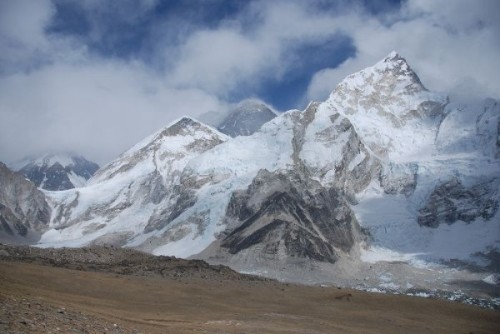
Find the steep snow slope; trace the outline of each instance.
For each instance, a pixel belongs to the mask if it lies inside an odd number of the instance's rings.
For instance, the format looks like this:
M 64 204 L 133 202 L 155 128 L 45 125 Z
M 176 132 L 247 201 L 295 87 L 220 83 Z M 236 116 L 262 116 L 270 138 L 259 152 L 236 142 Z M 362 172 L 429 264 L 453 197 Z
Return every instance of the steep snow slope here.
M 467 154 L 482 155 L 488 158 L 500 158 L 500 140 L 498 136 L 499 131 L 498 127 L 500 114 L 500 104 L 495 100 L 489 98 L 484 101 L 466 104 L 462 103 L 450 103 L 445 110 L 447 116 L 443 121 L 439 128 L 439 132 L 436 141 L 437 148 L 441 154 Z
M 100 167 L 96 164 L 78 155 L 67 153 L 50 153 L 37 158 L 32 158 L 16 163 L 13 167 L 24 175 L 37 186 L 42 189 L 51 190 L 64 190 L 83 186 L 86 182 L 95 172 Z
M 157 212 L 168 213 L 171 206 L 182 199 L 178 199 L 180 176 L 180 172 L 192 157 L 221 143 L 228 138 L 213 129 L 189 118 L 182 118 L 139 143 L 115 160 L 98 171 L 85 187 L 61 192 L 46 192 L 55 207 L 49 231 L 43 235 L 41 242 L 47 246 L 60 244 L 78 246 L 93 242 L 118 244 L 122 245 L 135 236 L 143 233 L 145 228 L 155 223 L 154 218 Z
M 449 100 L 445 96 L 427 91 L 405 60 L 396 53 L 392 53 L 374 66 L 349 76 L 336 87 L 327 101 L 332 108 L 350 119 L 356 130 L 373 153 L 382 159 L 388 159 L 395 162 L 404 162 L 433 154 L 435 147 L 434 143 L 439 124 L 445 114 L 444 109 Z

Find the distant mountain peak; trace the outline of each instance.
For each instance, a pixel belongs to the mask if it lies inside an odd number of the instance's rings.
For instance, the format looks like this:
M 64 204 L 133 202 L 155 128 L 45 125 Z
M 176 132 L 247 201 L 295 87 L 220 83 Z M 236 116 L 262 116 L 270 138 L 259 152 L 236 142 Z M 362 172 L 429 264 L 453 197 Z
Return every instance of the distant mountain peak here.
M 15 164 L 15 168 L 38 187 L 47 190 L 65 190 L 77 187 L 83 186 L 88 179 L 96 172 L 99 167 L 97 164 L 86 159 L 82 156 L 74 153 L 64 152 L 50 152 L 37 157 L 28 158 Z
M 243 136 L 248 136 L 259 130 L 263 124 L 269 121 L 277 116 L 276 113 L 271 110 L 271 108 L 261 101 L 256 99 L 246 99 L 237 104 L 236 106 L 217 127 L 218 130 L 232 137 Z
M 175 136 L 180 134 L 184 134 L 191 133 L 200 129 L 201 128 L 210 128 L 203 123 L 198 121 L 193 118 L 187 116 L 183 116 L 168 125 L 159 132 L 164 135 L 171 136 Z
M 403 60 L 405 59 L 401 57 L 398 52 L 393 50 L 384 58 L 384 62 L 385 61 L 401 60 L 401 59 Z
M 239 102 L 236 106 L 235 110 L 239 111 L 250 112 L 267 112 L 269 109 L 272 112 L 271 108 L 262 101 L 257 99 L 249 98 L 250 99 L 245 99 Z

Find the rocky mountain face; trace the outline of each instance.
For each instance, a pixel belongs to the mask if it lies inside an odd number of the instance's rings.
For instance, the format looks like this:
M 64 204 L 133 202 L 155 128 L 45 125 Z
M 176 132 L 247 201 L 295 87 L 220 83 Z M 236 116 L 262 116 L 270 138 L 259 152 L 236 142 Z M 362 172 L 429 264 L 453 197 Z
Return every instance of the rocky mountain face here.
M 51 209 L 47 202 L 44 194 L 31 182 L 25 179 L 23 175 L 12 171 L 4 164 L 0 162 L 0 242 L 21 243 L 19 244 L 33 243 L 39 240 L 41 232 L 47 230 L 50 219 Z
M 19 166 L 18 171 L 31 181 L 38 187 L 42 189 L 55 191 L 58 190 L 65 190 L 83 186 L 88 179 L 98 170 L 99 166 L 95 163 L 91 162 L 80 156 L 66 153 L 53 154 L 51 153 L 38 158 L 28 159 L 15 165 Z
M 489 220 L 495 216 L 498 210 L 499 202 L 495 198 L 495 194 L 500 187 L 500 179 L 493 179 L 486 182 L 478 183 L 469 188 L 464 187 L 459 179 L 454 178 L 435 187 L 428 199 L 428 203 L 419 210 L 418 223 L 425 226 L 432 227 L 437 227 L 441 224 L 452 224 L 458 221 L 469 223 L 479 218 Z
M 206 119 L 207 123 L 214 126 L 221 132 L 232 137 L 243 136 L 248 136 L 259 130 L 262 126 L 264 124 L 277 116 L 268 106 L 259 100 L 252 99 L 248 99 L 240 102 L 226 114 L 211 113 L 213 115 L 202 115 L 202 121 Z
M 498 250 L 500 225 L 498 210 L 500 170 L 498 154 L 499 105 L 494 99 L 468 105 L 456 104 L 443 95 L 428 91 L 405 60 L 396 53 L 392 53 L 377 64 L 352 75 L 339 84 L 324 103 L 313 102 L 304 111 L 292 110 L 261 123 L 253 134 L 249 126 L 228 127 L 245 123 L 240 120 L 226 122 L 232 138 L 207 125 L 186 117 L 175 122 L 142 141 L 96 173 L 84 187 L 63 192 L 47 192 L 53 211 L 50 223 L 40 242 L 42 246 L 81 246 L 93 244 L 108 244 L 137 248 L 154 254 L 200 258 L 215 263 L 226 263 L 237 269 L 305 281 L 321 281 L 312 273 L 323 272 L 321 280 L 325 281 L 365 274 L 371 285 L 390 284 L 377 275 L 388 271 L 394 276 L 404 269 L 398 284 L 409 284 L 414 270 L 386 263 L 405 263 L 409 266 L 422 261 L 437 263 L 457 260 L 477 264 Z
M 246 190 L 234 192 L 228 206 L 226 214 L 226 226 L 235 226 L 235 229 L 228 228 L 221 239 L 221 247 L 227 249 L 229 253 L 234 254 L 246 252 L 255 258 L 265 258 L 279 261 L 281 257 L 305 258 L 319 261 L 335 263 L 343 252 L 349 252 L 359 238 L 360 234 L 358 223 L 344 198 L 334 188 L 326 189 L 320 186 L 316 181 L 309 179 L 303 179 L 299 173 L 284 173 L 261 170 Z

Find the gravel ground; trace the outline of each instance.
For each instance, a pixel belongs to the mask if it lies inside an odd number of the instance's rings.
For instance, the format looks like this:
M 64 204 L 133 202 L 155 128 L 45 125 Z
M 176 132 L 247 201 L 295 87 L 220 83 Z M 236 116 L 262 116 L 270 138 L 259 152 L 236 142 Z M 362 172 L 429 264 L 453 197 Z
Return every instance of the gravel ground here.
M 211 265 L 201 260 L 188 260 L 165 256 L 155 256 L 132 249 L 103 246 L 84 248 L 69 248 L 47 249 L 25 246 L 13 246 L 0 244 L 0 260 L 31 263 L 84 271 L 106 272 L 124 275 L 147 276 L 158 276 L 176 279 L 186 278 L 193 279 L 214 279 L 219 280 L 224 279 L 235 280 L 254 281 L 271 280 L 257 276 L 240 274 L 226 266 L 220 265 Z
M 95 316 L 68 309 L 62 306 L 58 307 L 49 304 L 40 298 L 26 297 L 21 298 L 7 295 L 0 295 L 0 332 L 5 334 L 24 333 L 73 333 L 78 334 L 103 333 L 126 334 L 136 334 L 141 332 L 128 328 L 124 328 L 120 325 Z

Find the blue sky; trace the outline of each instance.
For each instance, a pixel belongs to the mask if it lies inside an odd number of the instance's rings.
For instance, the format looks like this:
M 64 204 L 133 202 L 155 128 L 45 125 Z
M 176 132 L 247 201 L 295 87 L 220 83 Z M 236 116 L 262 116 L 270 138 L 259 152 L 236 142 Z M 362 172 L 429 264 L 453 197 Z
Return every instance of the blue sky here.
M 87 46 L 89 52 L 104 58 L 113 58 L 126 61 L 138 60 L 155 70 L 168 74 L 169 70 L 176 65 L 179 56 L 176 52 L 190 37 L 201 31 L 229 28 L 237 29 L 240 34 L 249 38 L 258 31 L 263 22 L 265 13 L 260 12 L 256 1 L 240 0 L 188 0 L 154 1 L 140 12 L 136 12 L 138 1 L 127 1 L 113 2 L 89 10 L 84 2 L 61 0 L 54 1 L 55 13 L 45 29 L 48 35 L 70 36 L 79 40 Z M 294 108 L 302 108 L 309 102 L 305 100 L 305 94 L 309 83 L 315 73 L 326 68 L 334 68 L 350 57 L 355 55 L 356 50 L 348 34 L 337 31 L 332 31 L 321 38 L 305 38 L 285 47 L 288 54 L 282 58 L 286 66 L 278 76 L 266 76 L 259 78 L 257 82 L 247 83 L 243 77 L 240 83 L 223 97 L 231 103 L 247 98 L 258 97 L 282 111 Z M 354 8 L 372 15 L 386 14 L 398 10 L 401 5 L 400 1 L 321 1 L 306 0 L 298 2 L 303 8 L 312 12 L 330 12 L 334 15 Z M 157 54 L 165 47 L 171 50 L 158 59 Z M 231 46 L 229 45 L 222 51 L 231 53 Z
M 394 49 L 407 59 L 427 87 L 464 99 L 499 96 L 500 88 L 500 67 L 500 22 L 500 2 L 493 0 L 408 0 L 404 1 L 286 0 L 223 1 L 219 0 L 125 0 L 119 1 L 85 0 L 9 0 L 0 2 L 0 160 L 11 161 L 33 153 L 48 150 L 71 150 L 79 152 L 100 163 L 110 160 L 145 136 L 184 114 L 196 117 L 210 111 L 225 111 L 244 98 L 258 98 L 280 111 L 304 107 L 311 100 L 323 100 L 346 75 L 372 65 Z

